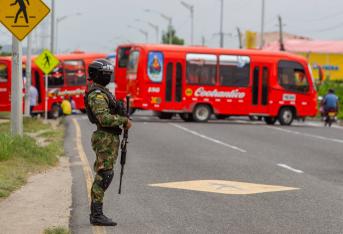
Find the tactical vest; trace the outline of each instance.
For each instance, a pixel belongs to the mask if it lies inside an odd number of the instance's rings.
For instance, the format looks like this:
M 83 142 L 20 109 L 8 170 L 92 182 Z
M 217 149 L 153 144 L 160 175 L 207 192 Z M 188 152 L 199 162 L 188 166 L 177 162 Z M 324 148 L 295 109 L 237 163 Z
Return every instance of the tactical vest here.
M 93 92 L 98 90 L 100 91 L 107 96 L 108 101 L 109 99 L 109 104 L 110 114 L 115 115 L 119 114 L 118 110 L 117 103 L 112 93 L 110 92 L 106 89 L 102 87 L 98 86 L 92 86 L 86 93 L 84 97 L 84 101 L 87 115 L 90 122 L 97 125 L 98 129 L 104 131 L 118 135 L 122 134 L 122 130 L 119 126 L 113 127 L 102 127 L 101 125 L 92 111 L 89 105 L 88 100 L 89 95 Z

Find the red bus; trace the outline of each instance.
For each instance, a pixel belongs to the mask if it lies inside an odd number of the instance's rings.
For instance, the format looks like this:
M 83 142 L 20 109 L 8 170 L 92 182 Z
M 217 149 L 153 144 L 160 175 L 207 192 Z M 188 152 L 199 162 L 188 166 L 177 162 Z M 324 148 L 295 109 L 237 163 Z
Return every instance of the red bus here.
M 84 111 L 85 108 L 83 99 L 86 88 L 88 75 L 88 65 L 94 60 L 100 58 L 106 58 L 107 54 L 93 54 L 80 52 L 70 53 L 71 54 L 55 55 L 60 60 L 60 64 L 48 75 L 48 108 L 49 116 L 55 118 L 59 116 L 60 110 L 60 104 L 65 96 L 72 97 L 78 110 Z M 11 57 L 0 57 L 0 112 L 10 111 L 11 107 L 10 93 L 11 91 Z M 34 61 L 35 57 L 32 57 L 32 85 L 36 87 L 38 91 L 38 105 L 34 107 L 33 112 L 36 113 L 41 113 L 45 112 L 45 107 L 44 103 L 46 94 L 45 89 L 45 82 L 44 75 L 40 69 L 35 65 Z M 25 67 L 26 59 L 24 56 L 23 61 L 23 75 L 25 72 Z
M 228 116 L 253 116 L 264 117 L 266 124 L 273 124 L 278 120 L 281 125 L 290 125 L 295 118 L 303 118 L 307 116 L 315 116 L 317 112 L 317 95 L 310 66 L 306 60 L 302 57 L 282 52 L 269 52 L 257 50 L 238 50 L 162 45 L 154 45 L 136 44 L 130 46 L 130 53 L 128 58 L 123 59 L 127 66 L 121 70 L 119 66 L 121 57 L 118 56 L 116 72 L 117 89 L 116 94 L 119 98 L 124 96 L 124 91 L 131 96 L 133 108 L 155 111 L 160 118 L 167 119 L 178 113 L 183 120 L 188 121 L 206 122 L 214 113 L 219 119 Z M 128 50 L 129 45 L 118 48 L 118 52 Z M 126 72 L 126 77 L 120 76 Z

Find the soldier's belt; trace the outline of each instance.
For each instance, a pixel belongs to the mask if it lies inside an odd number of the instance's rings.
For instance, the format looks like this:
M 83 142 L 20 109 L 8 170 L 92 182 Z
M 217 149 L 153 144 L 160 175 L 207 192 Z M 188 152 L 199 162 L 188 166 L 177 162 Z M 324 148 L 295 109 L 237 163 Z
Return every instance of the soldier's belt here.
M 121 135 L 122 133 L 122 129 L 118 127 L 108 128 L 103 127 L 99 126 L 97 126 L 97 130 L 100 131 L 102 131 L 110 133 L 116 135 Z

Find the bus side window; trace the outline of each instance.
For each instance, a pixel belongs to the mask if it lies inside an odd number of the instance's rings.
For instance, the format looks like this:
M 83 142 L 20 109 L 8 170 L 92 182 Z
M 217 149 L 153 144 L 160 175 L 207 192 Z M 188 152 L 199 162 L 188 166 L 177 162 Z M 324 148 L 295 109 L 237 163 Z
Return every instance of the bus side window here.
M 187 84 L 204 85 L 215 85 L 216 83 L 216 76 L 217 72 L 216 69 L 217 61 L 217 57 L 216 55 L 204 54 L 187 54 L 186 58 L 187 62 L 186 73 L 186 78 Z
M 250 58 L 247 56 L 224 55 L 223 55 L 221 55 L 219 59 L 220 63 L 220 84 L 224 86 L 244 87 L 248 87 L 250 79 Z
M 309 91 L 309 85 L 308 78 L 306 74 L 305 70 L 302 65 L 296 62 L 290 61 L 280 61 L 278 65 L 278 78 L 280 86 L 284 88 L 289 91 L 305 93 L 305 92 Z
M 0 83 L 6 83 L 8 80 L 8 69 L 6 64 L 4 64 L 0 63 Z

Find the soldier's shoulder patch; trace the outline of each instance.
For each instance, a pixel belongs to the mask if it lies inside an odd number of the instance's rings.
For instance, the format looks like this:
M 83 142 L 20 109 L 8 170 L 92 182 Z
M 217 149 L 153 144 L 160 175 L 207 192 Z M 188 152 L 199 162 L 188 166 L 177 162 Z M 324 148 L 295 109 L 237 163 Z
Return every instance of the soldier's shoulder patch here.
M 101 94 L 97 94 L 95 97 L 96 99 L 101 100 L 105 100 L 105 97 Z

